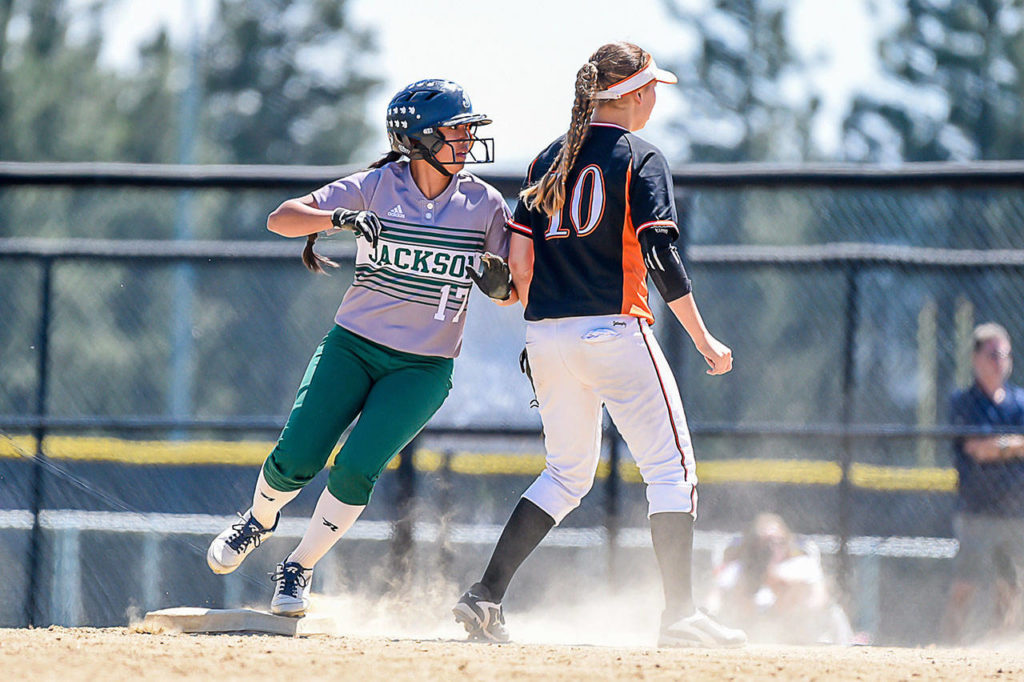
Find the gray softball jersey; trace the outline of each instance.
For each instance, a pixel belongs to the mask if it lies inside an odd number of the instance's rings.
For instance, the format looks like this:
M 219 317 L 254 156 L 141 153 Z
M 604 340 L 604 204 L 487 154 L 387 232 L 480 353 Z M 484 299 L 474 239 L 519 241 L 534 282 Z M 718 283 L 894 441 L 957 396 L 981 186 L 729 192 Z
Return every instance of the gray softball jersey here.
M 383 227 L 376 250 L 364 239 L 358 239 L 354 281 L 346 293 L 334 319 L 337 324 L 361 336 L 400 351 L 424 355 L 455 358 L 460 352 L 472 282 L 466 268 L 479 266 L 479 257 L 484 251 L 507 257 L 509 240 L 506 224 L 511 215 L 499 191 L 467 172 L 459 172 L 440 195 L 431 199 L 424 196 L 412 178 L 409 163 L 404 161 L 346 176 L 311 193 L 318 207 L 327 210 L 338 208 L 374 211 Z

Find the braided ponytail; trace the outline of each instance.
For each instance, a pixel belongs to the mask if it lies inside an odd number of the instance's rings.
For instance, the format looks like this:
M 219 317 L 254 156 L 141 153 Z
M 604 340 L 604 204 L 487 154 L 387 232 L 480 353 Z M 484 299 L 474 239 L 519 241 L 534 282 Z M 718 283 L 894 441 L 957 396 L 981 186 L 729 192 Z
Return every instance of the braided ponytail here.
M 314 233 L 307 236 L 307 240 L 302 255 L 302 262 L 310 271 L 316 274 L 327 274 L 324 267 L 339 268 L 338 264 L 330 259 L 316 253 L 313 249 L 314 244 L 320 233 Z
M 570 126 L 566 134 L 564 143 L 550 167 L 537 183 L 522 191 L 520 198 L 530 210 L 537 210 L 550 216 L 560 211 L 564 204 L 566 179 L 574 164 L 589 128 L 590 120 L 597 103 L 593 98 L 598 88 L 598 65 L 589 60 L 577 73 L 575 88 L 575 95 Z
M 551 165 L 538 181 L 521 192 L 519 198 L 530 209 L 552 216 L 561 210 L 565 201 L 567 177 L 572 170 L 589 129 L 591 118 L 597 105 L 594 94 L 627 77 L 642 68 L 648 54 L 632 43 L 620 42 L 602 45 L 578 71 L 575 86 L 575 95 L 570 124 L 562 147 L 557 154 Z

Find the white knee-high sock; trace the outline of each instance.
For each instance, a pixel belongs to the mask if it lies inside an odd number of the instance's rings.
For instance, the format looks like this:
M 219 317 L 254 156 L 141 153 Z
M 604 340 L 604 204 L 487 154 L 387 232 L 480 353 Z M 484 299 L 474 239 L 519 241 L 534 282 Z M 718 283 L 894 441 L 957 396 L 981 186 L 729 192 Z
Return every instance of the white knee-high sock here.
M 296 562 L 308 569 L 312 568 L 351 527 L 365 508 L 365 505 L 355 506 L 341 502 L 325 489 L 319 499 L 307 529 L 299 544 L 286 560 L 290 562 Z
M 278 512 L 289 502 L 297 496 L 301 489 L 288 492 L 279 491 L 271 487 L 267 482 L 264 476 L 263 469 L 261 468 L 256 485 L 253 497 L 252 512 L 254 518 L 266 528 L 272 527 L 276 521 Z

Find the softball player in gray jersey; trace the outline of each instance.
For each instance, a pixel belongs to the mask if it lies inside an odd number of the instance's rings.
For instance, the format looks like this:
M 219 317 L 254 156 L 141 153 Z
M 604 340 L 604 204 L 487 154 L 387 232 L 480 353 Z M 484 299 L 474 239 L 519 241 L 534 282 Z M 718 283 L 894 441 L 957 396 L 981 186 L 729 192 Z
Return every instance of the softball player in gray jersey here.
M 318 234 L 349 230 L 357 235 L 355 279 L 344 296 L 331 329 L 316 350 L 302 380 L 288 421 L 259 474 L 250 510 L 213 540 L 207 553 L 208 564 L 216 574 L 230 573 L 276 529 L 282 507 L 322 470 L 342 433 L 360 415 L 331 467 L 328 482 L 299 546 L 278 565 L 271 610 L 279 615 L 300 616 L 306 612 L 313 566 L 358 519 L 383 468 L 423 427 L 450 393 L 453 360 L 460 352 L 471 284 L 504 305 L 518 301 L 504 259 L 508 254 L 507 207 L 499 192 L 463 169 L 465 164 L 492 161 L 492 140 L 476 137 L 477 126 L 491 123 L 487 117 L 473 112 L 469 99 L 457 84 L 442 80 L 422 80 L 401 90 L 388 105 L 387 128 L 393 151 L 368 169 L 331 183 L 306 196 L 286 201 L 268 217 L 268 229 L 283 236 L 308 238 L 302 261 L 315 273 L 335 264 L 312 251 Z
M 665 646 L 738 646 L 747 640 L 743 632 L 722 626 L 694 607 L 690 578 L 694 518 L 697 504 L 695 464 L 682 402 L 671 371 L 648 325 L 654 321 L 647 298 L 648 275 L 709 365 L 708 374 L 724 374 L 732 368 L 731 350 L 709 334 L 697 309 L 683 265 L 673 244 L 678 235 L 671 174 L 661 151 L 633 134 L 645 126 L 656 100 L 656 83 L 676 83 L 675 76 L 658 68 L 649 54 L 629 42 L 601 46 L 578 72 L 571 128 L 533 161 L 511 223 L 510 267 L 525 308 L 526 346 L 544 428 L 547 467 L 524 494 L 507 523 L 482 578 L 460 598 L 453 612 L 474 639 L 507 640 L 501 602 L 516 570 L 551 529 L 572 511 L 592 486 L 600 455 L 601 409 L 604 404 L 627 443 L 646 485 L 653 544 L 661 570 L 666 603 L 658 642 Z

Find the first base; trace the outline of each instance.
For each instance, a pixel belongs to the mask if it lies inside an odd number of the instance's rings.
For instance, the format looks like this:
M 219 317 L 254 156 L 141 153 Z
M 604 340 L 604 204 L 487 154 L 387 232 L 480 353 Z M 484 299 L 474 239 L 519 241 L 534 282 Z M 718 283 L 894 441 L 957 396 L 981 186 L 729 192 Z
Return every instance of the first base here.
M 250 609 L 211 609 L 192 607 L 177 607 L 148 612 L 136 629 L 144 632 L 211 633 L 258 633 L 291 636 L 325 635 L 334 634 L 336 626 L 331 619 L 317 616 L 298 618 L 280 616 Z

